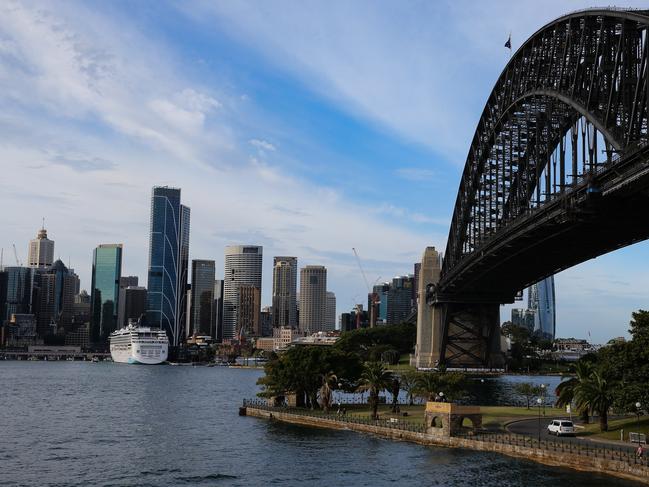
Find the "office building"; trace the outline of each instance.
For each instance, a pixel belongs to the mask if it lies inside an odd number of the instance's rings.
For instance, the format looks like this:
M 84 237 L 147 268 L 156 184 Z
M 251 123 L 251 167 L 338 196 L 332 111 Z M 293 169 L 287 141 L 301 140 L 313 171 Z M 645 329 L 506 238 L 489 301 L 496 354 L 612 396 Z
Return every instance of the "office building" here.
M 138 323 L 145 315 L 147 304 L 147 289 L 140 286 L 128 286 L 120 297 L 120 307 L 122 304 L 121 300 L 123 299 L 123 317 L 125 326 L 132 322 Z
M 371 315 L 373 315 L 374 322 L 369 324 L 371 326 L 387 324 L 388 295 L 390 288 L 390 283 L 386 282 L 384 283 L 373 286 L 373 294 L 368 295 L 368 309 Z M 374 305 L 374 309 L 372 311 L 372 304 Z M 374 299 L 374 303 L 372 303 L 372 299 Z
M 335 330 L 336 320 L 336 298 L 335 293 L 327 291 L 326 296 L 326 310 L 325 327 L 324 331 L 331 331 Z
M 38 233 L 36 238 L 31 240 L 29 244 L 28 259 L 28 266 L 32 268 L 44 269 L 51 266 L 54 260 L 54 241 L 48 239 L 46 229 L 43 227 Z
M 35 272 L 40 273 L 46 273 L 54 275 L 54 319 L 58 326 L 68 329 L 72 325 L 73 317 L 73 313 L 74 297 L 79 286 L 79 278 L 74 272 L 67 268 L 59 258 L 49 267 L 44 270 L 40 269 Z
M 191 298 L 191 310 L 190 325 L 191 333 L 198 336 L 208 336 L 216 340 L 216 331 L 214 315 L 214 293 L 215 271 L 215 261 L 211 260 L 198 260 L 196 259 L 192 261 Z
M 80 293 L 74 296 L 73 307 L 73 321 L 76 323 L 89 323 L 91 314 L 91 297 L 85 290 L 81 290 Z
M 309 334 L 320 331 L 326 330 L 326 303 L 327 271 L 324 266 L 311 265 L 304 267 L 300 270 L 299 321 L 299 331 Z
M 519 309 L 515 308 L 511 310 L 511 322 L 513 325 L 527 329 L 531 333 L 533 333 L 536 319 L 536 313 L 534 310 L 524 309 Z
M 297 327 L 297 257 L 289 257 L 279 256 L 274 258 L 273 273 L 272 306 L 273 310 L 273 327 Z
M 237 325 L 237 336 L 256 337 L 261 336 L 260 316 L 261 304 L 261 293 L 258 287 L 250 285 L 241 285 L 239 291 Z
M 171 346 L 178 346 L 184 340 L 186 318 L 187 298 L 187 283 L 189 248 L 190 209 L 181 204 L 181 190 L 177 188 L 163 187 L 154 187 L 152 191 L 151 206 L 148 278 L 147 325 L 165 330 L 169 338 Z
M 223 339 L 232 339 L 236 338 L 241 327 L 238 320 L 239 308 L 239 287 L 244 286 L 253 286 L 261 291 L 263 250 L 262 246 L 244 245 L 234 245 L 225 247 L 224 291 L 223 304 Z
M 12 266 L 4 267 L 4 271 L 0 272 L 0 280 L 4 288 L 3 297 L 4 295 L 3 304 L 0 304 L 0 310 L 2 313 L 0 316 L 0 324 L 10 319 L 12 314 L 28 314 L 32 312 L 32 303 L 33 269 L 26 267 Z
M 221 342 L 223 338 L 223 304 L 224 280 L 214 280 L 214 287 L 213 316 L 215 325 L 215 337 L 218 342 Z
M 128 324 L 128 320 L 125 314 L 125 306 L 126 302 L 125 297 L 125 292 L 128 287 L 137 287 L 139 284 L 139 280 L 137 276 L 122 276 L 119 280 L 119 287 L 117 321 L 117 328 L 122 328 Z
M 36 321 L 34 314 L 12 314 L 10 318 L 4 325 L 0 325 L 0 346 L 25 348 L 31 345 L 39 344 Z
M 33 279 L 32 298 L 32 311 L 36 318 L 37 330 L 38 335 L 43 338 L 56 334 L 57 328 L 57 304 L 56 274 L 42 270 L 35 270 Z
M 110 333 L 117 329 L 117 321 L 119 293 L 119 284 L 121 275 L 122 257 L 122 244 L 102 244 L 94 249 L 93 256 L 91 298 L 91 341 L 96 344 L 102 344 L 106 342 Z
M 387 324 L 402 324 L 410 314 L 415 304 L 412 297 L 413 295 L 414 278 L 411 274 L 410 276 L 400 276 L 393 278 L 392 282 L 389 289 L 387 297 L 387 303 L 386 318 Z
M 273 337 L 273 320 L 272 307 L 267 306 L 262 308 L 260 315 L 261 337 Z
M 556 316 L 555 293 L 554 277 L 551 276 L 531 286 L 528 290 L 528 309 L 535 312 L 534 333 L 548 340 L 554 340 L 556 332 Z

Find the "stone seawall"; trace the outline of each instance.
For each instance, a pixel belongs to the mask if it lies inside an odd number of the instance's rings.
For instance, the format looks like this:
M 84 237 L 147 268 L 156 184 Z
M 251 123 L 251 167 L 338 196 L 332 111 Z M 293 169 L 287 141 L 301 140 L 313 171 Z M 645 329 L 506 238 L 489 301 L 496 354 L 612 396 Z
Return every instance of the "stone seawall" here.
M 509 456 L 523 458 L 547 465 L 571 468 L 582 471 L 596 472 L 636 481 L 649 485 L 649 467 L 642 465 L 633 465 L 623 461 L 595 457 L 560 451 L 555 451 L 524 446 L 475 440 L 467 438 L 453 437 L 444 437 L 418 432 L 367 424 L 363 424 L 340 421 L 279 411 L 271 411 L 248 406 L 243 413 L 248 416 L 275 420 L 305 426 L 354 431 L 372 434 L 393 440 L 414 442 L 425 445 L 460 448 L 501 453 Z

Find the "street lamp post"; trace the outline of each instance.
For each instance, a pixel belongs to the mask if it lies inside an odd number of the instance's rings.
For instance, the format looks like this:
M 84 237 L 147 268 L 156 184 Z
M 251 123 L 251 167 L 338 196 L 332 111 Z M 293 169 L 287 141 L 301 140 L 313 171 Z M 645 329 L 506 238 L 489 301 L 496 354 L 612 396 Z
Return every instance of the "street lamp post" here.
M 439 392 L 438 395 L 440 399 L 440 402 L 444 402 L 444 394 L 443 392 Z
M 638 440 L 638 444 L 640 444 L 640 427 L 639 420 L 641 404 L 640 402 L 636 402 L 635 405 L 636 409 L 637 423 L 637 428 L 638 432 L 637 435 Z
M 546 386 L 545 384 L 541 384 L 541 395 L 543 402 L 543 414 L 545 417 L 545 402 L 546 390 Z M 541 399 L 540 397 L 539 399 Z
M 543 402 L 541 398 L 537 398 L 538 410 L 538 439 L 540 445 L 541 437 L 541 403 Z

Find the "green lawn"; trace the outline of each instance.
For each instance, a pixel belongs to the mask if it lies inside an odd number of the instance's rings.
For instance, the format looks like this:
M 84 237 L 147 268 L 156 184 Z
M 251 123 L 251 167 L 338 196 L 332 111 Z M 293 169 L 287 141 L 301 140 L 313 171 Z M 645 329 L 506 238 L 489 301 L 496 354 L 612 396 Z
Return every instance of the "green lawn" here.
M 609 431 L 605 432 L 600 432 L 599 422 L 598 418 L 590 419 L 594 422 L 584 425 L 584 429 L 577 435 L 595 438 L 599 438 L 611 440 L 620 440 L 620 431 L 624 429 L 624 441 L 629 442 L 628 432 L 634 432 L 643 433 L 649 437 L 649 418 L 645 417 L 640 417 L 639 429 L 636 415 L 628 418 L 609 420 L 608 424 Z
M 529 418 L 538 418 L 539 413 L 538 408 L 533 407 L 529 409 L 525 407 L 495 406 L 484 406 L 480 408 L 483 415 L 483 427 L 493 429 L 504 429 L 505 424 L 512 421 Z M 549 420 L 556 417 L 560 417 L 566 415 L 565 410 L 546 406 L 544 415 L 541 408 L 541 416 L 542 420 Z

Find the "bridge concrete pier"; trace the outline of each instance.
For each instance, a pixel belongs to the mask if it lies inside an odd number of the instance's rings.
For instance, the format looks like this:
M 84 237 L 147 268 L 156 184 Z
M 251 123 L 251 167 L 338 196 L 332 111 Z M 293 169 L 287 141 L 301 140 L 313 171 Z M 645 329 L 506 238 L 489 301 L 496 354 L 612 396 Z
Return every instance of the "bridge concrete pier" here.
M 442 265 L 440 255 L 434 247 L 427 247 L 422 256 L 418 287 L 417 339 L 413 366 L 423 369 L 437 367 L 443 364 L 449 367 L 479 367 L 500 368 L 504 366 L 504 357 L 500 349 L 500 327 L 499 304 L 483 304 L 450 302 L 449 300 L 440 301 L 437 295 L 437 288 L 440 278 Z
M 434 355 L 435 346 L 433 342 L 433 337 L 439 336 L 439 327 L 441 324 L 439 312 L 434 309 L 428 304 L 427 299 L 428 292 L 439 282 L 441 270 L 441 265 L 439 253 L 435 249 L 435 247 L 427 247 L 423 254 L 419 273 L 418 288 L 417 338 L 415 352 L 415 361 L 414 365 L 418 368 L 431 368 L 435 362 L 436 358 Z

